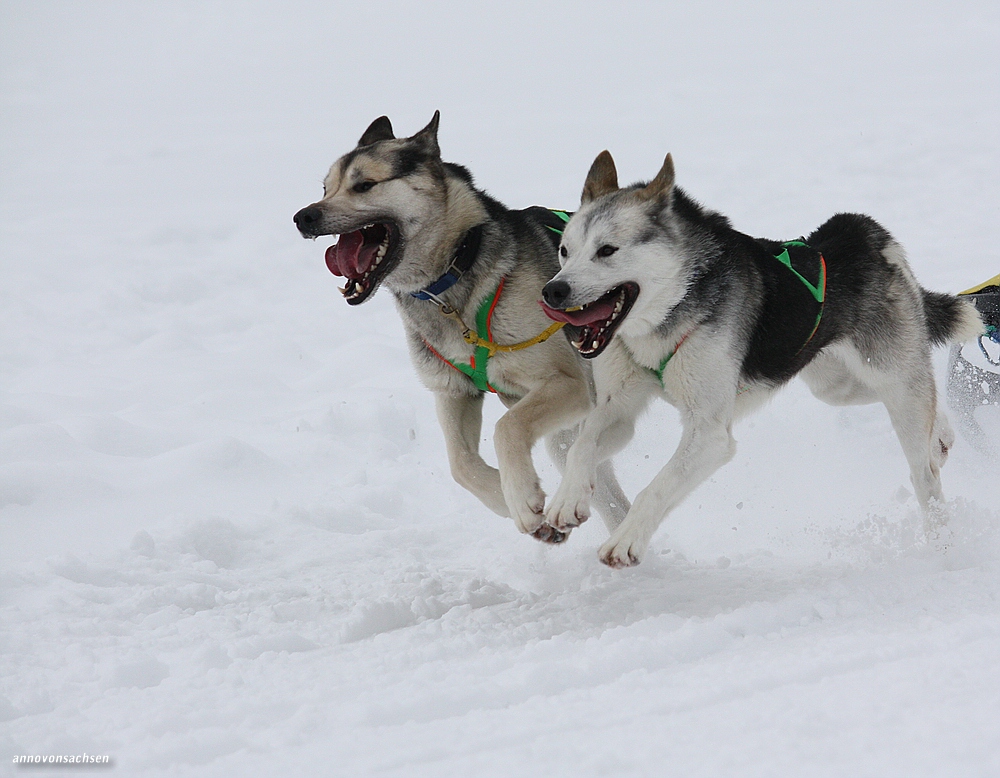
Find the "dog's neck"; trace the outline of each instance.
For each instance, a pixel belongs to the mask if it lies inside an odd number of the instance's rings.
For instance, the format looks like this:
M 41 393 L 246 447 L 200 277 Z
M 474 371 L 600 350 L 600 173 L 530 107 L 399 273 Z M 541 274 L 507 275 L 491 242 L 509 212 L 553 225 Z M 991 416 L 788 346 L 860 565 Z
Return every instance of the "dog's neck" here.
M 488 220 L 488 214 L 476 194 L 467 183 L 453 176 L 447 176 L 445 186 L 445 212 L 439 223 L 451 227 L 440 231 L 434 244 L 429 247 L 428 254 L 434 261 L 428 264 L 437 276 L 444 272 L 452 260 L 455 252 L 468 232 L 474 227 Z
M 408 236 L 401 270 L 389 276 L 385 284 L 398 296 L 409 297 L 410 293 L 423 289 L 432 284 L 445 273 L 471 229 L 488 221 L 489 216 L 485 208 L 469 184 L 453 176 L 447 176 L 439 193 L 440 214 L 419 227 L 412 235 Z M 408 271 L 407 265 L 414 270 L 418 269 L 419 275 Z
M 466 232 L 459 243 L 444 273 L 436 280 L 419 291 L 411 293 L 411 297 L 424 301 L 429 300 L 439 305 L 444 303 L 439 296 L 443 294 L 457 284 L 476 260 L 480 249 L 483 229 L 482 225 L 476 225 Z

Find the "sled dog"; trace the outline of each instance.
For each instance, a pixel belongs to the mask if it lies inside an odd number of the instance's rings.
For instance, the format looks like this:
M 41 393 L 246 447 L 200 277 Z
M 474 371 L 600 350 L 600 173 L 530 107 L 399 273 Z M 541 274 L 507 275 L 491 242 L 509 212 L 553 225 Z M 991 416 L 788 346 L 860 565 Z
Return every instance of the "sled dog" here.
M 732 422 L 753 410 L 796 374 L 801 376 L 817 398 L 835 405 L 884 403 L 910 468 L 912 481 L 930 530 L 944 520 L 939 471 L 955 438 L 945 416 L 938 412 L 930 356 L 931 346 L 974 337 L 984 328 L 973 306 L 954 296 L 926 291 L 915 280 L 899 243 L 869 216 L 843 213 L 834 216 L 807 237 L 784 243 L 754 238 L 734 230 L 725 216 L 702 207 L 677 187 L 670 154 L 652 182 L 619 188 L 613 159 L 606 150 L 595 159 L 585 183 L 580 210 L 569 221 L 559 248 L 561 271 L 543 288 L 544 305 L 549 316 L 581 328 L 574 344 L 583 356 L 594 360 L 596 403 L 570 451 L 564 477 L 546 512 L 550 526 L 565 531 L 588 515 L 595 465 L 621 449 L 632 436 L 635 419 L 655 395 L 678 407 L 684 431 L 673 457 L 635 500 L 627 516 L 599 551 L 600 560 L 614 568 L 639 564 L 657 526 L 692 490 L 735 455 Z
M 294 220 L 303 237 L 340 236 L 324 255 L 330 271 L 347 279 L 342 293 L 349 306 L 362 304 L 384 285 L 392 294 L 405 328 L 411 359 L 422 382 L 433 391 L 453 477 L 497 514 L 512 517 L 519 530 L 551 544 L 565 540 L 569 528 L 556 530 L 544 522 L 544 496 L 530 455 L 533 444 L 544 436 L 550 454 L 561 469 L 578 423 L 591 406 L 593 391 L 590 369 L 564 337 L 538 307 L 542 286 L 559 270 L 556 248 L 568 214 L 538 207 L 512 211 L 476 187 L 467 168 L 442 161 L 438 143 L 439 112 L 429 124 L 410 138 L 395 138 L 389 118 L 381 116 L 368 127 L 355 148 L 333 163 L 325 179 L 323 198 L 296 213 Z M 611 529 L 619 524 L 629 507 L 608 463 L 600 466 L 593 499 Z M 498 422 L 493 435 L 499 469 L 488 466 L 478 452 L 485 393 L 495 392 L 508 409 Z

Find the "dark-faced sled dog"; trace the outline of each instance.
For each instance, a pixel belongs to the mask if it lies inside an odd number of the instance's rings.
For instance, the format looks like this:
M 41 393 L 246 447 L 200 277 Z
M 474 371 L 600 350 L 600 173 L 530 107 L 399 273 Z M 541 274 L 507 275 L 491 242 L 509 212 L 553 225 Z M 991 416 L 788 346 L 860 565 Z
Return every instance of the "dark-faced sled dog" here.
M 545 523 L 543 494 L 531 455 L 532 444 L 544 436 L 551 456 L 561 468 L 578 422 L 589 411 L 593 391 L 589 368 L 563 336 L 538 307 L 542 286 L 559 270 L 556 248 L 568 214 L 538 207 L 512 211 L 476 188 L 467 168 L 442 161 L 438 144 L 438 113 L 428 126 L 410 138 L 396 138 L 386 116 L 373 121 L 354 149 L 335 161 L 325 179 L 323 198 L 297 212 L 294 220 L 303 237 L 340 236 L 326 252 L 328 269 L 347 280 L 341 293 L 350 306 L 366 302 L 383 284 L 392 294 L 406 331 L 411 358 L 419 377 L 433 392 L 454 478 L 496 513 L 513 518 L 518 529 L 546 542 L 562 542 L 570 528 L 556 529 Z M 629 506 L 608 462 L 597 468 L 594 500 L 610 528 L 620 523 Z M 509 409 L 495 426 L 494 441 L 499 469 L 488 466 L 479 453 L 484 394 L 494 392 Z

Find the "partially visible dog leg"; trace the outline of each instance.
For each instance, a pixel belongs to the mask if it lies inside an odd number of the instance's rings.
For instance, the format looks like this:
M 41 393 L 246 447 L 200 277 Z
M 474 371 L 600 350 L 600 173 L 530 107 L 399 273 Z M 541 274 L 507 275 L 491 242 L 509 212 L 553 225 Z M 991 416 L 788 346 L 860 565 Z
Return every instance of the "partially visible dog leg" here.
M 521 532 L 534 534 L 542 527 L 545 517 L 543 512 L 545 497 L 531 459 L 531 449 L 537 440 L 555 430 L 569 426 L 586 414 L 590 404 L 586 385 L 577 378 L 557 373 L 543 383 L 532 389 L 511 408 L 497 423 L 494 434 L 494 442 L 500 470 L 503 495 L 518 528 Z M 551 540 L 546 536 L 538 536 L 542 540 Z
M 637 497 L 626 519 L 599 551 L 600 560 L 611 567 L 619 568 L 637 565 L 641 562 L 653 534 L 668 513 L 681 503 L 684 498 L 721 466 L 731 460 L 735 453 L 736 445 L 731 433 L 731 420 L 715 415 L 696 418 L 693 414 L 685 414 L 683 435 L 677 450 L 668 463 L 653 480 Z
M 501 516 L 511 516 L 505 503 L 499 471 L 485 463 L 479 452 L 479 443 L 482 425 L 483 396 L 453 395 L 435 393 L 438 420 L 444 433 L 451 471 L 455 481 L 472 493 L 491 510 Z
M 565 471 L 558 490 L 551 500 L 546 514 L 549 523 L 555 528 L 566 529 L 579 525 L 589 518 L 591 498 L 597 503 L 599 510 L 610 501 L 620 506 L 625 495 L 603 490 L 603 468 L 610 468 L 610 458 L 624 447 L 632 437 L 634 416 L 630 409 L 614 402 L 600 402 L 587 418 L 580 435 L 570 450 Z M 606 516 L 605 522 L 612 533 L 621 524 L 622 518 L 613 524 Z M 630 507 L 625 499 L 623 518 Z
M 630 441 L 634 432 L 634 421 L 652 396 L 653 384 L 614 341 L 595 366 L 595 381 L 600 388 L 595 407 L 584 421 L 579 435 L 569 452 L 563 479 L 547 510 L 548 521 L 554 527 L 563 529 L 579 525 L 589 517 L 591 497 L 599 507 L 608 500 L 618 505 L 623 495 L 605 494 L 601 486 L 602 467 L 610 465 L 609 459 Z M 621 523 L 613 524 L 605 518 L 609 530 L 614 532 Z
M 623 521 L 630 508 L 630 502 L 619 484 L 610 458 L 597 464 L 593 490 L 593 502 L 610 533 Z M 548 452 L 555 463 L 561 475 L 565 475 L 568 451 L 578 437 L 579 427 L 560 431 L 546 438 Z
M 597 464 L 595 486 L 592 498 L 592 502 L 601 516 L 609 532 L 613 533 L 624 520 L 631 508 L 631 504 L 621 487 L 617 479 L 612 461 L 610 457 Z

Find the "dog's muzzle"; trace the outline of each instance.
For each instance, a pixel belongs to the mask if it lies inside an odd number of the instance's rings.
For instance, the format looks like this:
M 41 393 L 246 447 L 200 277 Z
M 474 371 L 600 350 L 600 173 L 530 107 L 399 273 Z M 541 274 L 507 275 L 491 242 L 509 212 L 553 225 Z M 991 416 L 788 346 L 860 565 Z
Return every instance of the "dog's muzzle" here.
M 295 223 L 303 237 L 311 238 L 323 234 L 318 231 L 323 218 L 323 212 L 317 205 L 310 205 L 297 212 L 293 218 Z

